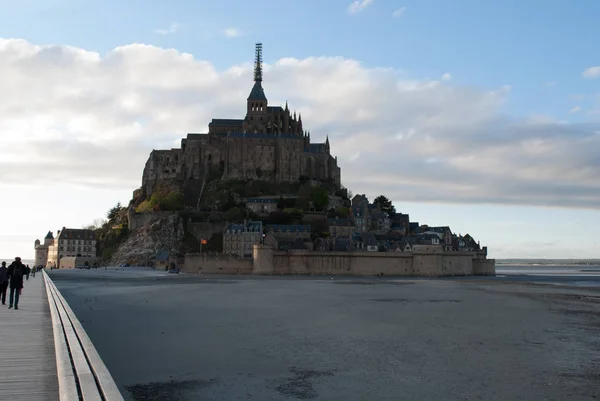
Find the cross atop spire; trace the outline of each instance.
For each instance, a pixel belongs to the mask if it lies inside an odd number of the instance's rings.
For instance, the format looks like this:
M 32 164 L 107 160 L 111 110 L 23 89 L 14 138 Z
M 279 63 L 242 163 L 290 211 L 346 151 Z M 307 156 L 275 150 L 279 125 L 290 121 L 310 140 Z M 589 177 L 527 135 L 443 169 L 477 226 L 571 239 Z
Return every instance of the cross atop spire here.
M 255 57 L 254 76 L 254 81 L 257 82 L 261 82 L 262 80 L 262 43 L 256 43 Z

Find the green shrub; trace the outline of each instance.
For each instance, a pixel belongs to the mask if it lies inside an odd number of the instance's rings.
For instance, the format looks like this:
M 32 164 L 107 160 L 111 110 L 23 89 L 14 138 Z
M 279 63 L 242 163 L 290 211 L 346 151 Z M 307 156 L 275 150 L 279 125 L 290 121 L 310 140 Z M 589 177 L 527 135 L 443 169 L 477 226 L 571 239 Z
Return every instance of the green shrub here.
M 150 200 L 144 200 L 136 209 L 136 211 L 141 213 L 153 211 L 176 211 L 183 210 L 185 206 L 185 197 L 183 193 L 179 192 L 157 192 L 151 195 Z

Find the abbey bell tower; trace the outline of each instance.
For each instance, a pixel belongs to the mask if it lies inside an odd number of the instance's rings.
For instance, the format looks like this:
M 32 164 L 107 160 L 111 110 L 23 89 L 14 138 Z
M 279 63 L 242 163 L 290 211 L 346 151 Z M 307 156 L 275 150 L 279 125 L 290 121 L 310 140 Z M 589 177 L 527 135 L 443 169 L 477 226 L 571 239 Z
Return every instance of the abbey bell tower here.
M 254 122 L 258 122 L 262 120 L 266 121 L 267 109 L 267 100 L 262 85 L 262 44 L 257 42 L 255 53 L 254 78 L 254 84 L 247 101 L 247 114 L 246 118 Z

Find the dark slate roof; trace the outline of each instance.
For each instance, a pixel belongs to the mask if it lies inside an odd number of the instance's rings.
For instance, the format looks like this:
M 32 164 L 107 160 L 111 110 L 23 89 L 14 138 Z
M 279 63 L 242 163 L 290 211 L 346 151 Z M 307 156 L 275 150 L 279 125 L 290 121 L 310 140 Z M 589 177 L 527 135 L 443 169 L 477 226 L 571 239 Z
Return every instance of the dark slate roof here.
M 207 137 L 208 135 L 209 134 L 192 133 L 188 133 L 186 139 L 191 140 L 200 140 Z
M 397 235 L 389 234 L 374 234 L 375 237 L 377 241 L 395 241 L 399 238 L 398 237 Z
M 351 220 L 349 219 L 339 219 L 329 218 L 328 221 L 328 225 L 331 226 L 352 226 L 353 224 Z
M 227 229 L 228 230 L 238 231 L 243 231 L 244 229 L 244 225 L 242 224 L 230 224 Z
M 310 232 L 310 225 L 286 225 L 270 224 L 268 225 L 267 226 L 267 231 L 273 230 L 275 232 L 287 232 L 288 230 L 291 232 Z
M 246 201 L 246 203 L 277 203 L 278 201 L 277 199 L 271 198 L 248 198 Z
M 299 238 L 293 239 L 288 238 L 290 237 L 278 236 L 274 236 L 277 241 L 277 246 L 278 250 L 303 250 L 307 248 L 303 241 Z
M 401 243 L 404 245 L 405 243 L 409 243 L 411 245 L 415 245 L 417 242 L 416 238 L 412 236 L 406 236 L 401 239 Z
M 352 244 L 350 239 L 344 238 L 337 238 L 335 242 L 333 247 L 333 251 L 342 252 L 350 251 L 351 250 L 351 246 Z
M 155 260 L 158 261 L 163 262 L 168 261 L 169 257 L 169 252 L 167 251 L 160 251 L 156 256 Z
M 244 119 L 213 119 L 212 120 L 209 124 L 209 126 L 222 126 L 220 127 L 227 126 L 243 126 Z
M 45 239 L 54 239 L 53 235 L 51 231 L 49 231 L 45 237 Z
M 233 230 L 237 231 L 238 230 L 242 232 L 246 231 L 249 232 L 261 232 L 262 230 L 262 222 L 260 221 L 250 221 L 246 223 L 246 225 L 238 223 L 239 224 L 230 224 L 227 228 L 227 230 Z
M 285 134 L 277 134 L 255 133 L 250 133 L 235 132 L 231 133 L 220 133 L 214 135 L 221 137 L 225 137 L 242 138 L 240 137 L 255 139 L 271 139 L 275 138 L 292 139 L 303 140 L 303 137 L 301 135 Z
M 249 231 L 258 232 L 262 232 L 262 222 L 260 221 L 251 221 L 247 222 L 247 227 Z
M 373 233 L 369 232 L 365 232 L 361 234 L 362 241 L 367 245 L 378 245 L 378 243 Z
M 270 113 L 281 113 L 284 111 L 282 107 L 278 106 L 268 106 L 267 108 L 267 112 Z
M 248 98 L 248 100 L 254 100 L 267 101 L 265 94 L 260 81 L 256 81 L 252 89 Z
M 289 249 L 299 250 L 303 250 L 307 249 L 306 245 L 304 243 L 301 238 L 296 238 L 290 246 Z
M 326 153 L 326 148 L 324 143 L 316 143 L 314 144 L 310 144 L 309 151 L 313 153 Z
M 58 238 L 63 239 L 67 239 L 90 240 L 95 240 L 95 235 L 94 231 L 86 229 L 69 229 L 63 227 L 58 237 Z
M 447 231 L 451 231 L 449 227 L 447 226 L 442 226 L 438 227 L 428 227 L 427 231 L 432 231 L 438 233 L 443 234 Z

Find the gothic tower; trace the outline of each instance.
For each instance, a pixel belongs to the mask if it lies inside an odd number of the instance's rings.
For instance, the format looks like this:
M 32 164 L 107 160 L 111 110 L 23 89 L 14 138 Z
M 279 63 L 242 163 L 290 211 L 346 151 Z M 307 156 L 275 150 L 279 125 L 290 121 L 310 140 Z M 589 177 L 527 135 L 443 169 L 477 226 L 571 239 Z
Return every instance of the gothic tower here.
M 262 85 L 262 44 L 257 42 L 255 53 L 254 80 L 254 85 L 247 100 L 247 114 L 246 118 L 252 122 L 266 121 L 267 111 L 267 100 Z

